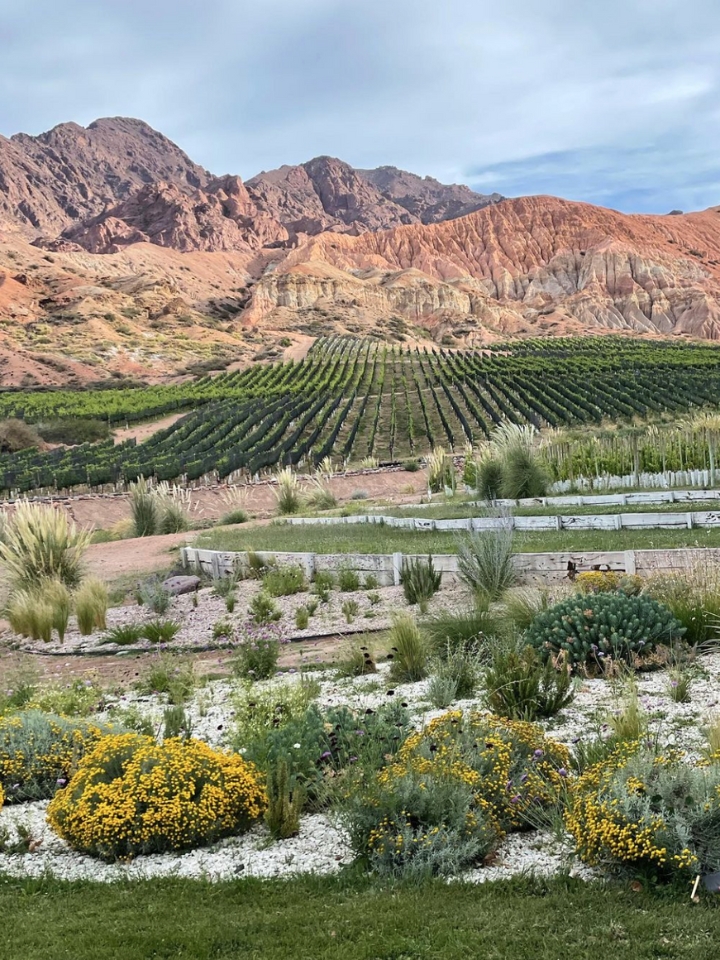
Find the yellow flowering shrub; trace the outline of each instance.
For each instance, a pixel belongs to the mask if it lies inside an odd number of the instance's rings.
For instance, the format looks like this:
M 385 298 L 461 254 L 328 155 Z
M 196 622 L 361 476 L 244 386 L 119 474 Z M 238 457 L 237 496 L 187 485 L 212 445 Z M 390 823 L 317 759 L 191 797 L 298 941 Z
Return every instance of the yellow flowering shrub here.
M 48 807 L 48 822 L 72 847 L 108 860 L 129 858 L 141 854 L 190 848 L 210 843 L 221 837 L 243 832 L 265 812 L 266 800 L 264 787 L 254 766 L 235 754 L 217 752 L 202 742 L 171 739 L 158 746 L 153 738 L 134 733 L 126 733 L 104 738 L 80 764 L 77 772 L 66 788 L 57 794 Z
M 0 783 L 8 803 L 51 798 L 59 787 L 64 786 L 73 774 L 79 761 L 111 728 L 87 722 L 45 713 L 39 710 L 27 710 L 16 714 L 0 718 Z
M 643 586 L 643 580 L 639 575 L 620 573 L 613 571 L 589 571 L 577 574 L 574 582 L 579 591 L 585 594 L 616 591 L 620 590 L 630 595 L 634 595 L 640 592 Z
M 422 731 L 409 735 L 394 759 L 353 799 L 347 821 L 352 846 L 376 871 L 397 874 L 419 872 L 450 873 L 481 860 L 498 845 L 506 832 L 535 825 L 546 806 L 558 803 L 564 795 L 570 757 L 566 747 L 549 739 L 535 725 L 476 712 L 451 711 L 434 720 Z
M 716 761 L 691 763 L 678 750 L 659 755 L 635 742 L 621 745 L 609 759 L 588 769 L 572 786 L 566 817 L 566 824 L 581 858 L 590 864 L 639 869 L 663 878 L 675 872 L 710 872 L 720 869 L 720 764 Z

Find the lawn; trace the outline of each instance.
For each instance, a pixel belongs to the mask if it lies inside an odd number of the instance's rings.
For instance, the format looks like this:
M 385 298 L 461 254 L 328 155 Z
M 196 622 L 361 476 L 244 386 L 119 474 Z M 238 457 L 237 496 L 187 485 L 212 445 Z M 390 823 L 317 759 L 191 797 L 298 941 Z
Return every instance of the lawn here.
M 620 505 L 552 506 L 515 507 L 507 511 L 516 516 L 547 516 L 614 515 L 624 513 L 682 513 L 704 511 L 713 511 L 718 509 L 719 501 L 708 501 Z M 450 519 L 485 516 L 488 512 L 486 508 L 473 502 L 439 502 L 425 506 L 410 506 L 404 507 L 380 506 L 364 507 L 353 504 L 343 507 L 342 511 L 335 511 L 336 514 L 349 515 L 380 514 L 397 517 L 414 517 L 440 519 Z
M 517 880 L 483 885 L 431 882 L 418 886 L 381 886 L 362 876 L 344 878 L 307 878 L 288 881 L 240 881 L 213 885 L 196 881 L 162 880 L 104 885 L 78 882 L 0 880 L 0 914 L 3 918 L 0 960 L 143 960 L 149 958 L 276 960 L 533 960 L 593 960 L 611 953 L 613 960 L 648 960 L 659 957 L 680 960 L 714 960 L 720 940 L 720 912 L 714 899 L 706 895 L 700 905 L 693 905 L 685 889 L 661 892 L 634 892 L 627 886 L 604 886 L 561 878 L 550 881 Z
M 197 547 L 227 551 L 261 550 L 326 554 L 348 553 L 387 554 L 399 551 L 406 554 L 455 553 L 463 535 L 458 533 L 410 531 L 373 524 L 339 524 L 298 526 L 279 523 L 262 526 L 243 526 L 216 529 L 202 533 L 194 543 Z M 720 528 L 705 530 L 697 529 L 597 531 L 580 530 L 564 531 L 545 531 L 516 534 L 515 547 L 518 552 L 563 552 L 612 551 L 693 547 L 720 547 Z

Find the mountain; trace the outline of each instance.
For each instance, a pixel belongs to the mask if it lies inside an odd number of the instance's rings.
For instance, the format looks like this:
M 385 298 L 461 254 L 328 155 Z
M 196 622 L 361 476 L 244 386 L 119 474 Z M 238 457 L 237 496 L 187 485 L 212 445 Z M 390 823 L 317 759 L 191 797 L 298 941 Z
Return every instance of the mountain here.
M 675 335 L 720 340 L 720 208 L 689 214 L 638 216 L 551 197 L 499 198 L 388 167 L 361 171 L 329 156 L 263 173 L 244 182 L 237 176 L 216 177 L 191 161 L 176 145 L 140 121 L 114 118 L 81 127 L 66 123 L 39 137 L 0 138 L 0 386 L 52 386 L 131 376 L 157 380 L 282 356 L 297 359 L 317 335 L 329 334 L 368 336 L 389 340 L 473 348 L 515 336 L 603 333 L 654 336 Z
M 128 118 L 107 118 L 97 120 L 86 128 L 74 123 L 64 123 L 36 137 L 21 133 L 8 138 L 0 136 L 0 219 L 16 224 L 30 235 L 40 233 L 55 235 L 70 225 L 99 214 L 107 207 L 130 196 L 133 192 L 152 182 L 165 181 L 186 190 L 206 185 L 210 177 L 203 168 L 193 163 L 180 148 L 142 121 Z

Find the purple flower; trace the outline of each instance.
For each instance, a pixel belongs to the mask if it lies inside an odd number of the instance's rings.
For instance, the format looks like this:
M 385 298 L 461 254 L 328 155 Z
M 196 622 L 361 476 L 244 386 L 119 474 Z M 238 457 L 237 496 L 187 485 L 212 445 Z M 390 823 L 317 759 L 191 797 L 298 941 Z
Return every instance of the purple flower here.
M 567 770 L 564 768 L 560 768 L 558 771 L 558 775 L 563 778 L 567 778 L 568 774 Z
M 520 795 L 517 794 L 511 798 L 510 802 L 514 804 L 519 803 L 521 799 Z
M 537 758 L 541 758 L 544 754 L 544 751 L 541 749 L 536 749 L 534 752 L 534 756 Z
M 58 778 L 56 782 L 57 785 L 63 787 L 67 782 L 68 781 L 64 778 Z
M 332 755 L 330 751 L 326 751 L 321 754 L 321 755 L 320 759 L 323 760 L 331 758 Z

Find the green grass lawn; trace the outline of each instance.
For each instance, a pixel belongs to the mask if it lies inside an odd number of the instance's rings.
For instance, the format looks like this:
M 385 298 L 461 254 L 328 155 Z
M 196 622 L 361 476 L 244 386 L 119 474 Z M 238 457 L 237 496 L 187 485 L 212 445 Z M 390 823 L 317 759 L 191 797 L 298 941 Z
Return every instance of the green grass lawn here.
M 202 533 L 194 544 L 201 548 L 232 551 L 257 550 L 294 552 L 311 552 L 321 554 L 353 553 L 388 554 L 395 552 L 411 554 L 456 552 L 462 533 L 407 531 L 374 524 L 298 526 L 279 523 L 262 526 L 244 526 L 216 529 Z M 551 531 L 516 534 L 515 543 L 517 552 L 615 551 L 631 549 L 655 549 L 693 547 L 720 547 L 720 528 L 710 530 L 572 531 Z
M 206 960 L 498 960 L 593 960 L 610 955 L 615 960 L 670 958 L 677 960 L 715 960 L 720 940 L 720 915 L 716 896 L 694 906 L 685 890 L 634 893 L 627 887 L 589 885 L 561 878 L 549 882 L 525 880 L 479 885 L 433 882 L 418 886 L 381 886 L 364 878 L 267 881 L 244 880 L 213 885 L 195 881 L 165 880 L 103 885 L 78 882 L 0 880 L 0 960 L 144 960 L 150 958 Z
M 514 507 L 510 512 L 515 516 L 600 515 L 613 515 L 623 513 L 680 513 L 715 510 L 720 508 L 720 501 L 710 501 L 649 504 L 569 506 L 552 506 Z M 462 501 L 460 502 L 440 502 L 426 506 L 395 507 L 380 505 L 362 507 L 351 503 L 340 510 L 320 515 L 349 515 L 380 514 L 397 517 L 415 517 L 439 519 L 451 519 L 484 516 L 488 511 L 481 506 Z

